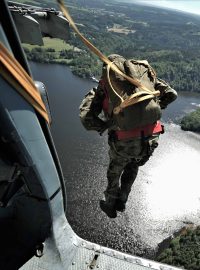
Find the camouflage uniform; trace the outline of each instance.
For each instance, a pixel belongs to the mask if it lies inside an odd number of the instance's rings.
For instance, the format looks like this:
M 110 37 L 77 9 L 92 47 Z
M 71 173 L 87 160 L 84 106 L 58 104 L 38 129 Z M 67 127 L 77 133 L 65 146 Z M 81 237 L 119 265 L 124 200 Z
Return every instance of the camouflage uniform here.
M 159 134 L 155 134 L 148 137 L 144 137 L 132 138 L 128 140 L 117 140 L 115 137 L 115 130 L 109 129 L 108 143 L 110 147 L 109 152 L 109 156 L 110 160 L 107 172 L 108 185 L 105 192 L 105 197 L 107 200 L 109 196 L 113 198 L 119 199 L 125 203 L 131 190 L 131 187 L 136 178 L 138 171 L 139 166 L 143 165 L 148 161 L 154 150 L 158 145 Z M 166 82 L 160 79 L 156 79 L 155 89 L 161 91 L 160 102 L 161 109 L 165 109 L 167 105 L 176 99 L 177 95 L 176 91 L 169 86 Z M 121 188 L 120 185 L 120 177 L 121 179 Z
M 109 152 L 109 156 L 110 160 L 107 172 L 108 185 L 105 194 L 105 198 L 111 197 L 116 199 L 120 199 L 122 202 L 126 203 L 129 194 L 133 183 L 136 178 L 138 171 L 139 166 L 143 166 L 152 154 L 154 150 L 158 145 L 158 141 L 159 135 L 153 135 L 150 137 L 138 138 L 134 138 L 127 140 L 116 140 L 112 134 L 112 132 L 109 133 L 108 143 L 110 147 Z M 121 178 L 121 188 L 119 182 Z
M 109 153 L 110 160 L 107 172 L 108 185 L 105 191 L 105 197 L 106 201 L 100 201 L 100 206 L 103 211 L 110 217 L 116 217 L 116 210 L 121 211 L 125 210 L 125 204 L 127 200 L 133 184 L 136 178 L 138 171 L 139 166 L 143 165 L 148 161 L 154 150 L 158 145 L 159 134 L 154 134 L 148 137 L 136 137 L 128 139 L 118 140 L 115 135 L 115 131 L 119 128 L 115 126 L 111 126 L 113 127 L 109 127 L 108 135 Z M 164 81 L 160 79 L 156 78 L 154 88 L 160 91 L 159 101 L 161 109 L 165 109 L 167 106 L 169 104 L 177 98 L 177 92 L 173 89 Z M 105 97 L 105 90 L 100 80 L 97 90 L 96 100 L 96 104 L 101 104 L 101 106 L 97 106 L 96 113 L 97 118 L 103 106 L 103 101 Z M 100 133 L 106 129 L 110 120 L 108 116 L 107 122 L 101 128 Z

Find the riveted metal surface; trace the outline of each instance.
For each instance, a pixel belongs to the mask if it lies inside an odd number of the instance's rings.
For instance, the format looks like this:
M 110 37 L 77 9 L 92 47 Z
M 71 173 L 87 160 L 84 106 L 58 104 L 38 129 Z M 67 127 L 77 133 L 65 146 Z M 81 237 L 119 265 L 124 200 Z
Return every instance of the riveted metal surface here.
M 96 252 L 94 253 L 99 255 L 96 261 L 96 267 L 92 269 L 110 270 L 114 269 L 119 270 L 117 269 L 124 270 L 130 270 L 128 269 L 135 270 L 153 269 L 156 270 L 177 270 L 181 268 L 179 268 L 164 264 L 161 264 L 158 262 L 131 255 L 124 253 L 105 247 L 100 246 L 96 244 L 87 241 L 83 241 L 85 242 L 82 242 L 82 247 L 84 244 L 84 248 L 95 251 Z
M 71 265 L 68 270 L 86 270 L 91 269 L 98 270 L 137 270 L 162 269 L 159 267 L 160 268 L 155 268 L 149 265 L 150 264 L 143 265 L 142 260 L 138 259 L 134 260 L 134 262 L 129 260 L 129 258 L 125 256 L 122 258 L 115 256 L 115 253 L 109 255 L 93 251 L 88 249 L 84 247 L 79 247 Z M 92 266 L 92 262 L 94 261 L 95 254 L 96 256 L 95 264 L 93 264 L 93 268 L 89 268 Z M 168 270 L 171 268 L 166 268 L 166 270 Z
M 45 270 L 45 268 L 41 267 L 40 263 L 38 259 L 39 258 L 34 257 L 29 261 L 25 264 L 25 265 L 20 268 L 20 270 L 36 270 L 34 269 L 41 270 Z
M 160 263 L 133 256 L 123 253 L 85 241 L 83 240 L 77 246 L 73 245 L 70 246 L 75 252 L 72 260 L 66 261 L 69 255 L 66 251 L 66 255 L 62 260 L 59 254 L 56 254 L 57 250 L 49 246 L 44 253 L 44 255 L 40 258 L 33 257 L 30 261 L 25 264 L 20 270 L 78 270 L 87 270 L 91 269 L 96 270 L 145 270 L 149 269 L 156 270 L 176 270 L 181 269 L 172 266 L 161 264 Z
M 123 260 L 113 257 L 108 256 L 103 254 L 100 254 L 99 258 L 97 260 L 96 268 L 94 269 L 112 270 L 120 269 L 121 270 L 146 270 L 150 268 L 142 265 L 139 265 L 139 264 L 126 261 L 125 259 Z
M 95 255 L 95 252 L 91 250 L 89 250 L 83 247 L 79 247 L 75 256 L 70 267 L 69 266 L 69 270 L 86 270 L 90 269 L 89 266 L 91 263 Z

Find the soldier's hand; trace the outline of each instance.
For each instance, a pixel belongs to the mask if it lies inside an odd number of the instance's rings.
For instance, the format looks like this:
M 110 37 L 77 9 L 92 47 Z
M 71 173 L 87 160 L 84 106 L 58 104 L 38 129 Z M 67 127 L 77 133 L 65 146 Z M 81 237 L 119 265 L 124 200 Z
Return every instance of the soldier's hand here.
M 167 106 L 169 104 L 174 101 L 177 97 L 177 96 L 173 91 L 169 91 L 163 95 L 160 99 L 160 105 L 161 109 L 165 109 Z

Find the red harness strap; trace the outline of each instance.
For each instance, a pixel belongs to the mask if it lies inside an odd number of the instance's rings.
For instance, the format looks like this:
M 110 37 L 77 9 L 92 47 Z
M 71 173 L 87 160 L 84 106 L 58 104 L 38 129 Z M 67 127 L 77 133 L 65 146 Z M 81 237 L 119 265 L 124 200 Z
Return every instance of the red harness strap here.
M 156 133 L 161 133 L 163 132 L 163 128 L 160 122 L 161 121 L 157 121 L 157 123 L 153 124 L 146 125 L 145 127 L 142 127 L 127 131 L 122 130 L 116 131 L 115 132 L 116 135 L 118 140 L 128 139 L 136 137 L 147 136 L 149 136 Z

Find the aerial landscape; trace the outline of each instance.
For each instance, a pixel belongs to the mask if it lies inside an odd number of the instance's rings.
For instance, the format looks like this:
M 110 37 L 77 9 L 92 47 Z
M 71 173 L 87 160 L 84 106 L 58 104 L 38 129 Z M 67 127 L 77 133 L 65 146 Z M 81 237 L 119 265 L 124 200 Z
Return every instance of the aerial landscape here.
M 196 171 L 196 163 L 199 159 L 198 153 L 200 125 L 200 78 L 199 74 L 200 66 L 200 15 L 191 14 L 167 9 L 117 1 L 99 0 L 69 0 L 65 2 L 80 32 L 105 55 L 116 53 L 132 59 L 147 59 L 156 72 L 158 77 L 167 81 L 178 93 L 180 98 L 168 114 L 164 115 L 168 135 L 162 139 L 161 144 L 165 144 L 165 154 L 159 152 L 155 159 L 155 169 L 151 171 L 151 165 L 154 161 L 141 172 L 142 188 L 137 182 L 136 187 L 129 205 L 129 214 L 120 217 L 118 221 L 105 220 L 101 223 L 101 216 L 96 216 L 91 213 L 97 213 L 97 202 L 100 197 L 96 190 L 102 190 L 102 184 L 97 179 L 104 181 L 106 158 L 104 157 L 105 141 L 99 142 L 99 138 L 84 134 L 83 130 L 78 126 L 78 118 L 71 114 L 69 110 L 76 110 L 78 116 L 78 106 L 85 90 L 79 90 L 78 94 L 66 94 L 62 89 L 63 98 L 59 99 L 52 90 L 49 91 L 52 102 L 57 110 L 54 116 L 59 122 L 52 125 L 52 130 L 57 141 L 58 152 L 61 153 L 61 162 L 64 166 L 64 176 L 69 179 L 67 186 L 69 191 L 67 216 L 73 228 L 81 237 L 118 250 L 190 270 L 200 270 L 200 225 L 197 221 L 199 214 L 198 210 L 180 217 L 178 211 L 171 217 L 166 215 L 166 220 L 157 220 L 148 216 L 148 203 L 142 189 L 151 184 L 161 188 L 158 192 L 165 193 L 156 177 L 158 170 L 163 177 L 160 167 L 171 158 L 170 167 L 164 167 L 169 174 L 169 179 L 165 178 L 171 187 L 166 193 L 172 191 L 173 197 L 168 196 L 166 209 L 174 208 L 170 204 L 170 199 L 183 209 L 183 201 L 187 199 L 184 192 L 187 188 L 193 190 L 185 171 L 187 166 L 195 165 L 189 171 Z M 44 36 L 44 46 L 38 46 L 24 43 L 23 47 L 32 68 L 34 76 L 41 79 L 38 69 L 46 76 L 51 73 L 53 78 L 48 78 L 47 86 L 53 85 L 55 90 L 53 65 L 59 71 L 57 76 L 65 88 L 65 82 L 63 78 L 67 67 L 67 75 L 73 82 L 71 86 L 73 89 L 78 83 L 86 88 L 92 86 L 92 78 L 99 80 L 102 68 L 102 62 L 84 46 L 72 29 L 69 42 Z M 59 9 L 54 0 L 39 1 L 35 0 L 18 0 L 18 2 L 41 7 Z M 188 152 L 187 145 L 194 151 L 197 161 L 192 159 L 193 155 L 186 157 L 192 162 L 188 165 L 185 159 Z M 154 235 L 163 225 L 161 236 L 159 232 L 156 240 L 153 240 Z M 147 193 L 153 201 L 159 194 Z M 144 225 L 144 234 L 139 232 L 139 223 Z M 66 129 L 72 122 L 75 127 L 74 131 Z M 177 199 L 179 195 L 183 195 L 182 203 Z M 197 182 L 195 173 L 192 184 Z M 148 228 L 148 217 L 152 224 Z M 172 171 L 178 167 L 177 174 Z M 81 210 L 86 212 L 82 218 Z M 177 156 L 171 152 L 177 150 Z M 145 211 L 144 215 L 140 213 L 141 209 Z M 190 205 L 189 198 L 185 205 Z M 63 133 L 57 130 L 63 128 Z M 181 163 L 179 168 L 177 158 Z M 96 183 L 90 183 L 91 178 Z M 67 111 L 62 110 L 65 105 Z M 61 115 L 65 117 L 61 121 Z M 180 177 L 184 179 L 182 184 Z M 173 183 L 177 179 L 178 184 Z M 136 204 L 130 204 L 135 200 Z M 128 227 L 123 228 L 124 224 Z
M 68 1 L 67 4 L 70 12 L 81 32 L 87 38 L 95 45 L 106 55 L 108 55 L 114 52 L 123 55 L 128 58 L 143 59 L 147 59 L 156 70 L 159 77 L 171 82 L 172 86 L 178 91 L 200 92 L 199 87 L 200 80 L 198 73 L 200 66 L 199 54 L 200 34 L 200 17 L 197 15 L 192 15 L 188 13 L 182 13 L 170 10 L 165 10 L 154 7 L 143 7 L 139 5 L 129 4 L 122 4 L 117 2 L 103 1 L 85 1 Z M 29 60 L 44 63 L 58 63 L 68 65 L 74 74 L 84 78 L 89 78 L 92 76 L 99 77 L 101 70 L 101 63 L 96 56 L 92 54 L 76 36 L 72 31 L 69 44 L 67 44 L 60 40 L 52 40 L 48 38 L 44 38 L 44 47 L 24 45 L 25 51 Z M 200 128 L 195 119 L 199 120 L 199 109 L 196 114 L 186 118 L 182 122 L 183 129 L 187 130 L 200 131 Z M 44 7 L 56 7 L 54 1 L 43 1 Z M 23 1 L 28 4 L 37 4 L 37 1 Z

